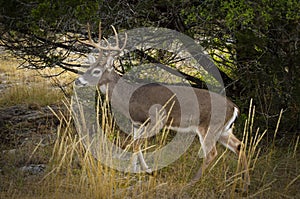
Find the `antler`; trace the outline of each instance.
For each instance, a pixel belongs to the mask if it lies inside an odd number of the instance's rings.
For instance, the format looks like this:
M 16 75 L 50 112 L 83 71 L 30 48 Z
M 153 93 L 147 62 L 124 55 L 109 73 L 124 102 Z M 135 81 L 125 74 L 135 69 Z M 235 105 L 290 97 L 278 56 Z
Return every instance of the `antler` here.
M 91 46 L 96 48 L 100 50 L 113 51 L 119 51 L 119 52 L 123 51 L 126 45 L 127 41 L 127 33 L 125 33 L 125 38 L 123 46 L 120 49 L 119 45 L 119 41 L 118 34 L 114 26 L 111 26 L 113 30 L 115 35 L 116 45 L 117 46 L 112 46 L 108 41 L 106 38 L 102 38 L 106 41 L 107 45 L 108 46 L 102 46 L 100 45 L 101 41 L 101 22 L 99 22 L 99 30 L 98 43 L 95 43 L 92 39 L 91 34 L 90 27 L 89 23 L 87 24 L 88 32 L 89 41 L 78 40 L 80 41 L 80 42 Z

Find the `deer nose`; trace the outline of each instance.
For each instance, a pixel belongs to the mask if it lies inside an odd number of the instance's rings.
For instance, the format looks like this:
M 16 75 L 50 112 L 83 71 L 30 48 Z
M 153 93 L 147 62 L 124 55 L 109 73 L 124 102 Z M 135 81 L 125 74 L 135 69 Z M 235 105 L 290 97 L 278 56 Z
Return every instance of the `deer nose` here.
M 75 80 L 75 85 L 78 86 L 84 86 L 88 84 L 89 83 L 82 78 L 80 77 Z

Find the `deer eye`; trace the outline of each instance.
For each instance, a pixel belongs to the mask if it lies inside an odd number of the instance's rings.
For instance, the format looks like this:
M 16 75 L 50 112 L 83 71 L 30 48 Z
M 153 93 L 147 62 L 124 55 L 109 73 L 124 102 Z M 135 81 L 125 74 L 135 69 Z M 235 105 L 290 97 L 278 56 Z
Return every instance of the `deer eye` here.
M 102 73 L 103 72 L 99 69 L 94 69 L 92 72 L 93 77 L 94 76 L 98 76 L 97 77 L 101 75 Z

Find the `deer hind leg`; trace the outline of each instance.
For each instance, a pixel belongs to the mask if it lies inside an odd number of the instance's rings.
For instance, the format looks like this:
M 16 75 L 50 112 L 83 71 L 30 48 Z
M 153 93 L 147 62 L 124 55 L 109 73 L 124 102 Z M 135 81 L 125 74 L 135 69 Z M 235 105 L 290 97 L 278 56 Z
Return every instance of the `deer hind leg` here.
M 203 155 L 204 157 L 202 165 L 197 172 L 193 178 L 191 182 L 192 184 L 197 182 L 202 176 L 204 172 L 210 164 L 216 157 L 217 155 L 217 151 L 215 143 L 211 143 L 210 142 L 211 146 L 208 146 L 204 139 L 205 136 L 207 131 L 205 128 L 198 128 L 197 131 L 201 145 L 201 147 L 203 151 Z
M 232 128 L 231 128 L 226 131 L 222 133 L 218 141 L 226 147 L 232 151 L 239 156 L 239 163 L 243 166 L 244 170 L 245 189 L 246 191 L 249 184 L 250 186 L 250 179 L 248 166 L 247 159 L 245 153 L 242 148 L 242 144 L 240 140 L 235 137 L 232 132 Z
M 205 171 L 210 164 L 215 158 L 217 155 L 217 153 L 216 146 L 213 146 L 211 150 L 204 158 L 202 165 L 197 172 L 193 178 L 191 182 L 194 183 L 198 181 L 199 181 L 199 180 L 202 176 Z
M 139 171 L 138 166 L 138 160 L 142 169 L 142 171 L 146 171 L 147 173 L 152 174 L 152 171 L 147 164 L 145 160 L 141 149 L 141 145 L 140 141 L 141 141 L 140 137 L 141 133 L 145 130 L 142 128 L 140 128 L 134 127 L 134 141 L 133 152 L 134 150 L 132 162 L 133 170 L 134 172 L 138 172 Z
M 135 173 L 139 172 L 140 168 L 139 170 L 139 165 L 141 166 L 141 171 L 144 171 L 148 173 L 148 174 L 152 174 L 152 171 L 147 164 L 144 158 L 142 151 L 140 147 L 140 145 L 135 143 L 133 156 L 132 161 L 133 170 Z M 139 164 L 138 163 L 139 161 Z

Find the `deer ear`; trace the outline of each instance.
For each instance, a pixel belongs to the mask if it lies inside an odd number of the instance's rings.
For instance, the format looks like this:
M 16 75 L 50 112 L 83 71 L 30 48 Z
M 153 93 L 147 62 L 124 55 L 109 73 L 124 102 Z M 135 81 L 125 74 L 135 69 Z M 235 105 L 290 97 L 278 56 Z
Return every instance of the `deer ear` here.
M 91 64 L 95 63 L 96 62 L 96 58 L 92 55 L 88 55 L 88 63 Z

